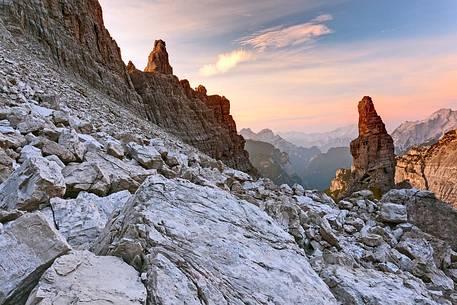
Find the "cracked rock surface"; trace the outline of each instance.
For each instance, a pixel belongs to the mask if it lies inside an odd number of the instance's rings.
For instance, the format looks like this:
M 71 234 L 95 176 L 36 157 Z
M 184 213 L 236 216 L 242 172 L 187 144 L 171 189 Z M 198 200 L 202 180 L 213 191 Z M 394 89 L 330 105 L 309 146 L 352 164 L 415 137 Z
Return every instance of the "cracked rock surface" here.
M 291 236 L 285 233 L 267 214 L 250 204 L 220 190 L 196 185 L 184 180 L 169 180 L 159 176 L 151 176 L 140 188 L 118 216 L 113 219 L 97 248 L 99 253 L 119 256 L 146 275 L 146 285 L 148 292 L 148 301 L 152 304 L 264 304 L 268 303 L 285 304 L 337 304 L 327 287 L 312 269 L 305 256 L 296 245 Z
M 74 251 L 55 260 L 51 267 L 44 273 L 39 282 L 30 295 L 25 305 L 71 304 L 77 304 L 100 305 L 108 304 L 113 305 L 145 305 L 146 295 L 145 287 L 141 282 L 139 274 L 131 267 L 118 258 L 109 256 L 99 257 L 88 251 Z

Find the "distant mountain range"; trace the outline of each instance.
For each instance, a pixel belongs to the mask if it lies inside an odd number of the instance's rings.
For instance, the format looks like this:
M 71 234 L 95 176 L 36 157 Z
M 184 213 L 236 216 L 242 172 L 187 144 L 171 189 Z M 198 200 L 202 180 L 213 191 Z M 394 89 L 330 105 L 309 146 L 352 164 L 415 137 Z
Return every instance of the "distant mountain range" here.
M 277 163 L 274 175 L 270 172 L 267 176 L 277 183 L 283 183 L 288 179 L 297 183 L 297 176 L 304 187 L 323 190 L 328 187 L 338 168 L 349 168 L 353 160 L 349 150 L 349 143 L 358 136 L 357 125 L 350 125 L 327 132 L 315 133 L 293 132 L 283 132 L 275 133 L 269 129 L 264 129 L 257 133 L 248 128 L 242 129 L 239 133 L 246 139 L 271 144 L 281 152 L 286 153 L 288 162 Z M 440 109 L 425 119 L 411 122 L 407 120 L 392 132 L 396 154 L 400 155 L 406 152 L 411 148 L 417 146 L 425 146 L 434 144 L 447 132 L 457 128 L 457 112 L 450 109 Z M 252 153 L 255 146 L 247 144 L 246 150 L 250 153 L 251 162 L 262 172 L 258 167 L 258 163 L 267 164 L 267 160 L 261 160 L 263 156 L 272 155 L 272 147 L 257 143 L 255 147 L 255 159 Z M 259 153 L 262 148 L 267 151 Z
M 432 144 L 438 141 L 446 132 L 457 128 L 457 112 L 450 109 L 440 109 L 425 119 L 411 122 L 407 121 L 402 124 L 392 132 L 392 136 L 397 154 L 405 152 L 411 147 L 426 144 Z
M 298 146 L 307 147 L 317 147 L 323 152 L 327 152 L 330 148 L 335 147 L 349 147 L 350 142 L 358 136 L 358 132 L 357 125 L 349 125 L 328 132 L 310 133 L 298 132 L 294 131 L 288 132 L 278 132 L 278 135 L 289 142 L 294 144 Z
M 292 185 L 296 183 L 302 184 L 300 177 L 290 171 L 292 167 L 289 161 L 289 158 L 287 153 L 281 151 L 271 144 L 266 142 L 251 140 L 246 140 L 245 149 L 249 151 L 250 160 L 253 165 L 259 172 L 263 176 L 271 179 L 278 184 L 287 184 Z
M 295 182 L 299 183 L 308 188 L 323 190 L 327 188 L 334 177 L 336 169 L 344 167 L 350 167 L 352 159 L 348 147 L 331 148 L 328 152 L 322 153 L 318 147 L 314 146 L 309 148 L 298 146 L 286 140 L 269 129 L 265 129 L 257 133 L 248 128 L 240 130 L 240 133 L 247 141 L 245 149 L 249 152 L 251 161 L 261 174 L 271 179 L 277 183 L 284 183 L 283 175 L 280 170 L 275 170 L 273 175 L 271 171 L 267 173 L 263 167 L 259 168 L 259 164 L 268 164 L 272 162 L 268 156 L 272 155 L 270 146 L 259 144 L 262 143 L 269 143 L 281 151 L 287 154 L 288 162 L 284 162 L 280 165 L 283 171 Z M 249 141 L 256 141 L 255 145 Z M 263 153 L 260 149 L 264 149 Z

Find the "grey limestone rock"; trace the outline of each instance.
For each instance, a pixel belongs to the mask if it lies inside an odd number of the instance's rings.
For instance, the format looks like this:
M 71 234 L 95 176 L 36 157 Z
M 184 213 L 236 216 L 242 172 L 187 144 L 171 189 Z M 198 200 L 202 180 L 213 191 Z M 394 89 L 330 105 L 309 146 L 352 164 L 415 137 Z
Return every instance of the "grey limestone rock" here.
M 54 229 L 48 223 L 44 215 L 39 212 L 28 213 L 14 220 L 3 225 L 3 232 L 0 231 L 0 304 L 5 305 L 12 305 L 23 304 L 29 293 L 38 281 L 41 275 L 52 263 L 55 259 L 70 250 L 70 247 L 62 236 Z

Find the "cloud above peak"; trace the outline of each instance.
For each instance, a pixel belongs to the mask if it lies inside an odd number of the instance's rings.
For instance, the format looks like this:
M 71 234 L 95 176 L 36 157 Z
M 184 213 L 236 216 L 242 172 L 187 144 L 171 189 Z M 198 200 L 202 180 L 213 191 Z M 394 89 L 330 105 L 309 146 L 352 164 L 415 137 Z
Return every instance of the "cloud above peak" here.
M 242 49 L 238 49 L 231 52 L 218 55 L 218 59 L 215 64 L 208 64 L 203 66 L 200 70 L 200 74 L 204 76 L 211 76 L 224 73 L 236 67 L 240 63 L 249 60 L 252 56 L 251 52 L 246 51 Z
M 323 23 L 332 20 L 332 16 L 328 14 L 324 14 L 317 17 L 308 22 L 290 26 L 282 26 L 284 25 L 269 28 L 240 39 L 240 44 L 244 46 L 249 46 L 261 51 L 268 49 L 273 49 L 282 48 L 315 41 L 316 38 L 333 33 L 333 30 Z
M 332 33 L 334 31 L 327 27 L 324 23 L 333 19 L 332 15 L 328 14 L 323 14 L 307 22 L 290 26 L 278 26 L 269 28 L 240 39 L 237 42 L 243 47 L 249 48 L 249 51 L 244 49 L 238 49 L 231 52 L 218 55 L 218 59 L 215 64 L 207 64 L 200 68 L 200 75 L 207 77 L 225 73 L 234 68 L 239 64 L 252 59 L 254 54 L 260 53 L 266 50 L 275 50 L 287 47 L 294 46 L 306 43 L 312 43 L 318 37 Z

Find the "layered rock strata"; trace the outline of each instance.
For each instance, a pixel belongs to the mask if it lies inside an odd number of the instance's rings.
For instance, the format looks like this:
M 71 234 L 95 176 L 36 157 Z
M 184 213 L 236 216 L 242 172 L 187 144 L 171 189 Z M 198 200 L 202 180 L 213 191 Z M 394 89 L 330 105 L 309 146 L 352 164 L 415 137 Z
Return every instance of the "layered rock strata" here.
M 88 251 L 74 251 L 69 254 L 56 259 L 52 266 L 44 273 L 39 282 L 28 298 L 26 305 L 67 304 L 75 304 L 74 302 L 87 304 L 138 305 L 146 305 L 146 291 L 139 274 L 130 266 L 117 257 L 98 257 Z
M 453 207 L 457 207 L 457 159 L 456 155 L 457 147 L 457 130 L 451 130 L 444 135 L 437 143 L 430 146 L 418 147 L 410 150 L 397 158 L 397 162 L 395 178 L 395 182 L 403 186 L 408 186 L 434 192 L 438 198 L 452 205 Z

